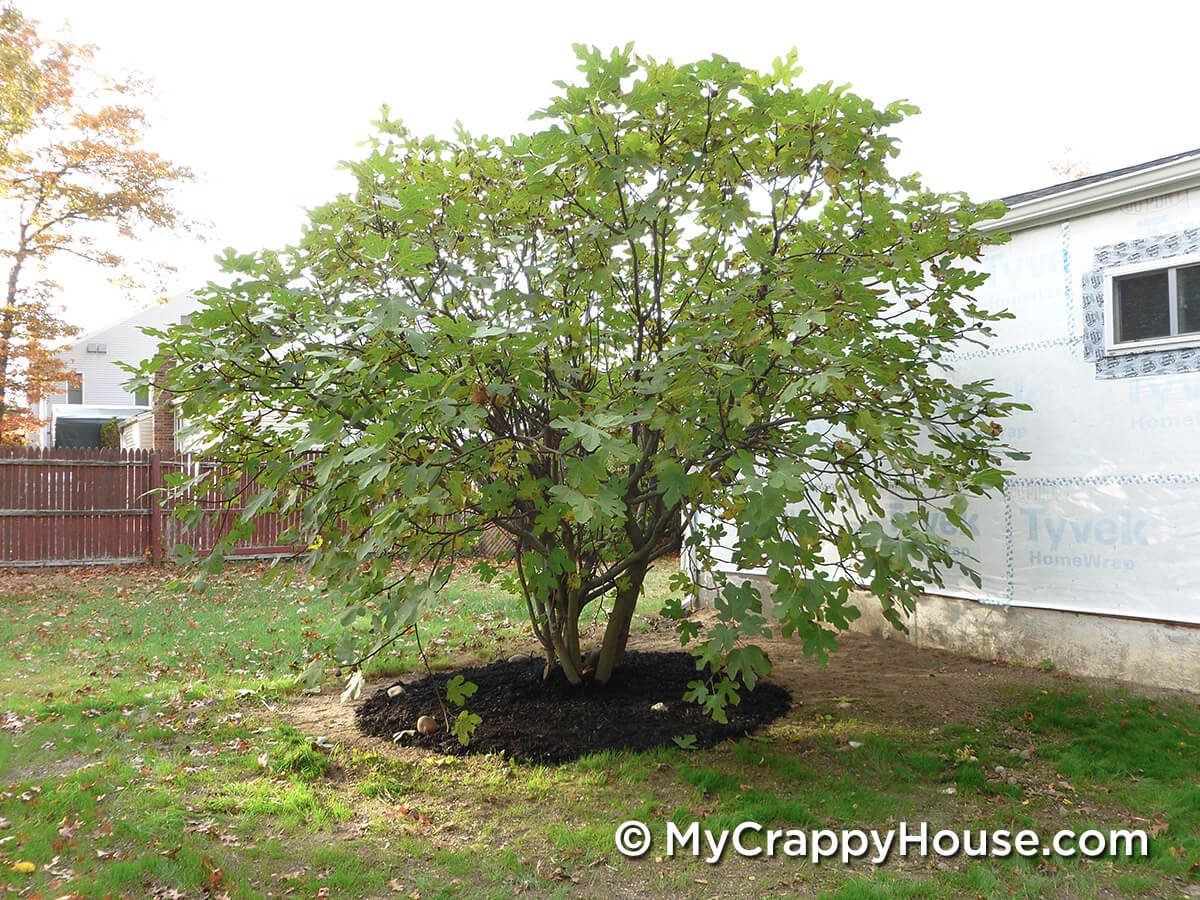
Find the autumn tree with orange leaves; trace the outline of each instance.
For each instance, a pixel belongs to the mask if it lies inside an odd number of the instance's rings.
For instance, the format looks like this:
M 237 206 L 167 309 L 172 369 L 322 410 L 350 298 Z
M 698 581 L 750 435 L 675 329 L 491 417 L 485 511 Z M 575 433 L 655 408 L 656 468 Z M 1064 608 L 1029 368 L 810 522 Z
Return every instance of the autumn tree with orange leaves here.
M 146 113 L 136 102 L 147 90 L 137 79 L 111 80 L 93 70 L 93 47 L 43 38 L 35 23 L 11 6 L 0 7 L 0 254 L 8 268 L 0 317 L 0 442 L 17 442 L 39 423 L 33 409 L 39 399 L 61 389 L 70 376 L 57 355 L 63 341 L 79 331 L 63 320 L 53 302 L 58 286 L 51 276 L 52 263 L 68 256 L 111 268 L 123 265 L 119 239 L 132 237 L 143 227 L 177 228 L 183 224 L 171 196 L 172 189 L 191 174 L 141 146 Z

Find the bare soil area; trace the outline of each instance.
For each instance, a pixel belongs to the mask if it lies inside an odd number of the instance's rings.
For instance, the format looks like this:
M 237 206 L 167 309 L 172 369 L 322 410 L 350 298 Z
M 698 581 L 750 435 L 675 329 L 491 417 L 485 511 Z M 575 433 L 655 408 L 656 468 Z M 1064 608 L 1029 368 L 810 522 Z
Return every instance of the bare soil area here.
M 790 694 L 792 707 L 781 715 L 767 715 L 725 736 L 732 737 L 766 725 L 772 720 L 781 725 L 792 719 L 811 720 L 813 715 L 851 707 L 858 720 L 915 727 L 980 720 L 1020 689 L 1059 686 L 1065 681 L 1087 684 L 1092 680 L 966 657 L 943 651 L 920 649 L 904 641 L 850 633 L 840 637 L 841 649 L 823 665 L 804 655 L 798 642 L 780 639 L 761 642 L 774 664 L 768 683 Z M 383 736 L 384 726 L 373 734 L 363 733 L 356 719 L 360 707 L 395 683 L 416 686 L 428 677 L 422 672 L 405 676 L 368 683 L 360 701 L 342 704 L 336 684 L 283 710 L 286 719 L 302 731 L 361 748 L 388 751 L 402 756 L 450 750 L 452 738 L 442 732 L 440 740 L 392 742 L 390 734 L 415 727 L 415 713 L 442 718 L 431 692 L 419 692 L 429 709 L 406 708 L 396 722 L 405 725 Z M 630 651 L 667 652 L 680 649 L 675 634 L 666 627 L 659 631 L 634 635 L 630 642 Z M 687 704 L 670 703 L 668 715 L 658 714 L 668 737 L 696 732 L 696 723 L 684 714 Z M 631 721 L 629 746 L 641 747 L 636 725 Z M 531 729 L 530 711 L 524 710 L 525 728 Z M 442 683 L 455 672 L 447 672 L 438 680 Z M 473 697 L 469 709 L 479 705 Z M 1164 693 L 1147 688 L 1144 693 Z

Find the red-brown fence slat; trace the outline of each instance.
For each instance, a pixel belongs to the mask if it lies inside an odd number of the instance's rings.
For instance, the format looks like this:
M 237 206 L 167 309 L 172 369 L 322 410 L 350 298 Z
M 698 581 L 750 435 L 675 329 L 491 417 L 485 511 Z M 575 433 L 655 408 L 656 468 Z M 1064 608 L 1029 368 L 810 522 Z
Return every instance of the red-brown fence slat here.
M 48 565 L 88 562 L 100 563 L 145 559 L 156 561 L 175 544 L 191 544 L 199 554 L 208 554 L 229 531 L 255 493 L 255 474 L 249 469 L 228 467 L 215 461 L 196 459 L 186 455 L 163 457 L 148 450 L 4 448 L 0 448 L 0 565 Z M 284 534 L 297 534 L 298 515 L 265 511 L 254 517 L 252 532 L 236 541 L 231 552 L 239 556 L 291 554 L 304 547 L 285 545 Z M 214 483 L 201 491 L 159 492 L 168 476 L 182 472 L 212 474 Z M 205 511 L 194 526 L 185 526 L 171 514 L 177 506 L 195 500 Z M 311 454 L 298 458 L 297 465 L 309 465 Z M 226 477 L 230 483 L 228 491 L 219 484 Z

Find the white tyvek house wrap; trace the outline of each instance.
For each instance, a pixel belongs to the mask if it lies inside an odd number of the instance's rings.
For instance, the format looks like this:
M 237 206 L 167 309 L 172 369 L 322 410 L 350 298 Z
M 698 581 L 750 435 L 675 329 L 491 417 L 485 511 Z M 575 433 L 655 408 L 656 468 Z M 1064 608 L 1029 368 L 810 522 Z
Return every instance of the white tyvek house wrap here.
M 942 593 L 985 602 L 1200 624 L 1200 371 L 1171 372 L 1172 360 L 1158 357 L 1144 368 L 1157 374 L 1112 377 L 1084 356 L 1082 278 L 1097 269 L 1096 251 L 1145 238 L 1151 254 L 1179 245 L 1179 233 L 1200 227 L 1200 192 L 1194 189 L 1015 233 L 1008 244 L 990 248 L 982 264 L 991 277 L 976 295 L 989 309 L 1009 309 L 1016 318 L 997 323 L 990 347 L 956 355 L 953 365 L 964 381 L 985 378 L 1034 408 L 1008 419 L 1005 437 L 1032 459 L 1012 464 L 1015 474 L 1001 496 L 971 502 L 967 518 L 976 536 L 970 541 L 944 522 L 935 523 L 972 562 L 983 581 L 980 589 L 959 573 L 947 573 Z M 732 571 L 727 554 L 717 552 L 723 570 Z

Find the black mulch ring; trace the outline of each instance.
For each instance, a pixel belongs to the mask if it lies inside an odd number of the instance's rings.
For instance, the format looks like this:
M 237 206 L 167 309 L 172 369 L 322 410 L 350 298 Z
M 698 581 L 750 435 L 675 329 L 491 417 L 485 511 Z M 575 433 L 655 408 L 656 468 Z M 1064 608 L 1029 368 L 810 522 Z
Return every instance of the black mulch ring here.
M 699 749 L 758 730 L 787 712 L 792 702 L 789 690 L 769 682 L 760 682 L 753 691 L 741 690 L 741 703 L 727 709 L 728 724 L 719 724 L 704 714 L 699 704 L 682 700 L 689 682 L 698 679 L 695 656 L 682 652 L 629 652 L 607 686 L 591 683 L 572 687 L 559 670 L 543 682 L 544 660 L 498 661 L 485 666 L 429 675 L 404 685 L 405 692 L 389 699 L 386 687 L 367 699 L 357 712 L 357 725 L 363 733 L 391 740 L 397 732 L 413 730 L 420 715 L 429 715 L 443 722 L 435 691 L 453 715 L 456 710 L 446 699 L 445 684 L 458 673 L 479 687 L 465 708 L 483 718 L 466 749 L 442 726 L 432 735 L 407 734 L 402 742 L 444 754 L 503 753 L 518 761 L 562 763 L 590 753 L 613 749 L 645 750 L 672 745 L 674 737 L 692 734 Z M 659 702 L 666 704 L 665 712 L 650 709 Z

